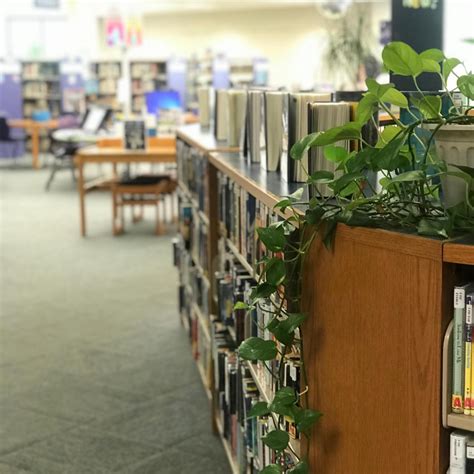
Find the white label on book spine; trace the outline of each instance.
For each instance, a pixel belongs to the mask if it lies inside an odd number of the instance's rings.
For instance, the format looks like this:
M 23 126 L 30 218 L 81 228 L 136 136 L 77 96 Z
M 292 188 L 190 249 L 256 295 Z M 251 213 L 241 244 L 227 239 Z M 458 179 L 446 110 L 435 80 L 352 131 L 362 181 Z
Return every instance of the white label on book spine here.
M 466 455 L 467 459 L 474 459 L 474 446 L 468 446 L 466 450 Z
M 454 308 L 457 309 L 464 309 L 465 307 L 465 292 L 464 288 L 455 288 L 454 293 Z
M 467 304 L 466 307 L 466 324 L 470 325 L 473 324 L 473 305 L 471 304 Z

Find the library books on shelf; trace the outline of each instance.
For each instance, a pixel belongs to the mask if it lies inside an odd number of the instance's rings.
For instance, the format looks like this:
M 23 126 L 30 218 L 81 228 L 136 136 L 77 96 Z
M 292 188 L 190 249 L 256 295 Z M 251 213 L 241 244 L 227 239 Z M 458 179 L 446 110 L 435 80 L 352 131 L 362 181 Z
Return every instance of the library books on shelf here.
M 470 415 L 452 413 L 451 409 L 453 378 L 453 338 L 449 330 L 453 314 L 453 295 L 455 286 L 474 280 L 473 246 L 471 242 L 443 241 L 381 230 L 340 225 L 337 230 L 333 250 L 327 250 L 319 239 L 312 244 L 303 271 L 303 305 L 308 317 L 302 328 L 309 400 L 309 406 L 324 413 L 308 447 L 311 472 L 345 472 L 369 474 L 384 472 L 419 474 L 445 473 L 450 465 L 450 433 L 453 428 L 474 432 Z M 238 151 L 226 149 L 209 133 L 192 124 L 179 129 L 177 146 L 180 210 L 180 231 L 175 243 L 175 258 L 180 274 L 180 311 L 183 324 L 189 332 L 193 353 L 209 395 L 217 434 L 222 438 L 233 472 L 257 472 L 274 459 L 274 454 L 261 441 L 261 436 L 273 427 L 271 418 L 247 419 L 248 410 L 256 400 L 270 401 L 276 388 L 271 373 L 279 365 L 274 360 L 271 367 L 239 360 L 236 350 L 240 342 L 249 336 L 271 337 L 265 329 L 265 312 L 257 310 L 246 316 L 233 308 L 236 301 L 245 301 L 259 273 L 258 262 L 266 251 L 255 237 L 255 228 L 281 219 L 272 209 L 282 195 L 289 195 L 296 187 L 281 180 L 276 172 L 262 171 L 260 164 L 247 162 Z M 300 355 L 296 347 L 285 369 L 286 384 L 301 388 Z M 290 433 L 289 463 L 303 455 L 297 431 L 291 420 L 283 419 L 280 427 Z

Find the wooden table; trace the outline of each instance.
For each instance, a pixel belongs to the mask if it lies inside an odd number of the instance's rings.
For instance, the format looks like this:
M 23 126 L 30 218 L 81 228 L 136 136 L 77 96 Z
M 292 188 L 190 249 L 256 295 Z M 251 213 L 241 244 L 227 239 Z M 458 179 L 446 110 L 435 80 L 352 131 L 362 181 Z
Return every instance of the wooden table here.
M 84 179 L 84 166 L 88 163 L 109 163 L 113 165 L 115 178 L 116 178 L 116 168 L 117 164 L 143 163 L 172 163 L 176 162 L 176 148 L 173 146 L 165 146 L 157 148 L 148 148 L 147 150 L 139 151 L 127 150 L 122 148 L 108 147 L 109 148 L 92 146 L 80 149 L 75 156 L 75 162 L 78 172 L 78 186 L 80 210 L 80 228 L 81 236 L 86 237 L 85 195 L 98 186 L 110 183 L 110 180 L 106 181 L 103 179 L 86 183 Z
M 39 169 L 39 160 L 40 138 L 40 134 L 41 130 L 45 130 L 56 129 L 58 126 L 58 120 L 53 119 L 45 121 L 37 121 L 30 119 L 8 119 L 8 125 L 13 128 L 23 128 L 29 132 L 31 136 L 32 144 L 32 160 L 33 168 Z

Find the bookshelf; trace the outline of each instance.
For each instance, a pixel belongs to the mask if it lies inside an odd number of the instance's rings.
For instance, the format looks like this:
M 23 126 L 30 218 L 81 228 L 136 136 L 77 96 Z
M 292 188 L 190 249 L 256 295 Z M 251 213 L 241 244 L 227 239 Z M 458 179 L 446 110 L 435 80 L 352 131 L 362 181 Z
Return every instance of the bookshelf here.
M 119 81 L 122 76 L 122 64 L 118 61 L 98 61 L 90 63 L 90 85 L 86 94 L 86 99 L 88 104 L 93 104 L 100 105 L 112 108 L 114 110 L 119 110 L 118 95 L 118 85 Z
M 23 114 L 24 118 L 31 118 L 33 113 L 38 110 L 49 110 L 52 118 L 58 118 L 61 112 L 61 106 L 60 67 L 60 63 L 56 61 L 26 61 L 22 63 L 22 86 Z
M 131 108 L 133 113 L 140 113 L 145 105 L 145 93 L 156 90 L 166 88 L 167 84 L 167 62 L 163 60 L 164 61 L 130 61 L 130 76 Z
M 466 277 L 474 279 L 474 247 L 471 240 L 444 241 L 382 230 L 338 225 L 333 251 L 326 249 L 319 238 L 314 241 L 305 264 L 303 290 L 304 309 L 309 316 L 303 327 L 310 406 L 323 412 L 323 419 L 315 428 L 309 450 L 310 472 L 346 472 L 369 474 L 384 472 L 422 474 L 445 473 L 449 465 L 449 435 L 452 427 L 473 431 L 471 418 L 450 413 L 445 402 L 449 389 L 444 382 L 449 378 L 443 343 L 452 315 L 452 292 L 454 285 Z M 177 141 L 194 153 L 190 159 L 197 169 L 196 159 L 204 163 L 205 179 L 199 191 L 206 194 L 205 206 L 197 206 L 207 215 L 208 273 L 212 276 L 218 267 L 219 254 L 222 246 L 249 275 L 255 277 L 256 269 L 236 241 L 227 235 L 221 222 L 219 184 L 223 175 L 270 209 L 282 196 L 293 192 L 296 186 L 281 181 L 276 173 L 262 172 L 257 164 L 247 164 L 237 150 L 220 149 L 210 132 L 202 132 L 197 125 L 179 128 Z M 245 473 L 245 461 L 235 451 L 223 431 L 215 373 L 215 327 L 218 311 L 215 278 L 210 277 L 208 300 L 209 314 L 202 314 L 211 335 L 210 388 L 213 397 L 212 412 L 217 431 L 231 450 L 228 454 L 231 465 Z M 255 383 L 262 401 L 271 397 L 256 365 L 245 363 L 248 373 Z M 181 188 L 198 203 L 196 186 L 192 191 L 184 179 Z M 228 337 L 237 346 L 238 330 L 229 326 Z M 302 452 L 297 442 L 291 441 L 296 453 Z M 178 151 L 178 167 L 183 156 Z

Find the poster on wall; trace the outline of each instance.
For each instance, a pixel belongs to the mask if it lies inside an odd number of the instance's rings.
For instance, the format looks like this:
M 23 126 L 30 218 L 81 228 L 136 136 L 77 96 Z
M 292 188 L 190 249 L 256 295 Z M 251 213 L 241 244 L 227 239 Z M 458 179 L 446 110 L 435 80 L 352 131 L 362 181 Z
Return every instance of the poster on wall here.
M 124 42 L 125 32 L 124 23 L 120 17 L 110 17 L 105 20 L 105 26 L 106 44 L 111 47 L 121 46 Z
M 127 20 L 126 29 L 126 43 L 128 47 L 138 46 L 142 45 L 143 41 L 143 31 L 141 19 L 137 17 L 133 17 Z
M 146 135 L 145 122 L 142 120 L 134 120 L 130 121 L 124 121 L 124 137 L 125 149 L 130 150 L 145 150 L 146 146 Z

